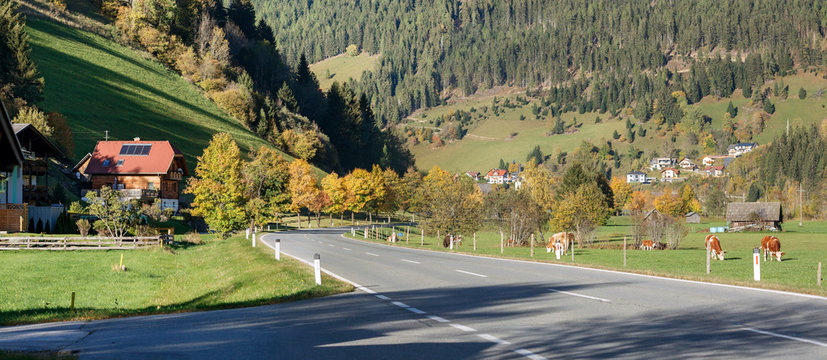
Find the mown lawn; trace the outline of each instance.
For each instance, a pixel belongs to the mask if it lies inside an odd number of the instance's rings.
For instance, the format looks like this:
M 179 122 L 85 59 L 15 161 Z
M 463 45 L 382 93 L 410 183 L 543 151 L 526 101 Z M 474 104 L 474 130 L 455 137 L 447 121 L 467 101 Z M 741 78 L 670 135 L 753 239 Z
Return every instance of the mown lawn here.
M 537 243 L 533 259 L 530 254 L 530 247 L 506 248 L 501 256 L 500 251 L 500 235 L 496 229 L 483 230 L 476 234 L 477 250 L 473 249 L 473 234 L 464 234 L 463 245 L 454 251 L 489 256 L 498 256 L 611 269 L 695 280 L 716 282 L 827 295 L 827 291 L 817 285 L 816 271 L 819 262 L 827 263 L 827 222 L 807 222 L 800 228 L 793 222 L 786 224 L 784 232 L 774 234 L 780 239 L 784 253 L 782 262 L 762 262 L 760 283 L 753 282 L 752 252 L 754 248 L 760 246 L 760 239 L 767 233 L 731 233 L 717 234 L 726 253 L 725 261 L 711 261 L 711 275 L 705 275 L 706 266 L 704 241 L 709 226 L 722 226 L 726 223 L 719 219 L 706 220 L 701 224 L 690 225 L 691 231 L 678 250 L 644 251 L 627 248 L 627 266 L 623 266 L 623 238 L 628 232 L 628 218 L 615 217 L 605 226 L 601 227 L 593 247 L 576 249 L 573 262 L 570 255 L 556 260 L 553 253 L 546 253 L 545 244 Z M 405 242 L 405 235 L 397 245 L 441 251 L 451 251 L 442 247 L 442 240 L 426 234 L 422 241 L 420 229 L 412 226 L 409 242 Z M 364 240 L 362 226 L 356 234 L 356 239 Z M 407 226 L 397 226 L 397 232 L 406 233 Z M 384 239 L 391 233 L 390 229 L 382 229 Z
M 69 156 L 76 161 L 92 150 L 97 141 L 103 140 L 107 129 L 111 140 L 129 140 L 136 136 L 146 140 L 169 140 L 184 153 L 191 170 L 195 167 L 195 157 L 200 156 L 214 133 L 219 132 L 230 133 L 244 152 L 262 145 L 271 146 L 224 113 L 203 95 L 197 87 L 145 55 L 96 35 L 54 22 L 29 16 L 27 24 L 32 46 L 32 57 L 45 81 L 44 98 L 38 105 L 46 111 L 55 111 L 64 115 L 74 133 L 75 151 Z
M 297 261 L 285 257 L 279 262 L 274 261 L 270 248 L 261 247 L 251 248 L 250 242 L 239 236 L 223 240 L 202 236 L 203 244 L 172 248 L 125 251 L 75 251 L 71 252 L 13 251 L 0 252 L 0 276 L 4 279 L 0 284 L 0 325 L 5 325 L 63 320 L 93 319 L 133 315 L 216 309 L 276 303 L 330 295 L 353 290 L 350 285 L 326 276 L 322 286 L 316 286 L 312 269 Z M 122 253 L 127 271 L 115 271 Z M 72 291 L 76 293 L 75 311 L 69 310 Z
M 379 58 L 378 54 L 372 55 L 364 52 L 356 56 L 349 56 L 345 54 L 341 54 L 310 65 L 309 68 L 316 76 L 319 81 L 320 88 L 326 91 L 330 88 L 333 82 L 345 83 L 351 79 L 359 80 L 363 72 L 373 70 L 378 62 Z M 327 77 L 328 73 L 331 77 Z

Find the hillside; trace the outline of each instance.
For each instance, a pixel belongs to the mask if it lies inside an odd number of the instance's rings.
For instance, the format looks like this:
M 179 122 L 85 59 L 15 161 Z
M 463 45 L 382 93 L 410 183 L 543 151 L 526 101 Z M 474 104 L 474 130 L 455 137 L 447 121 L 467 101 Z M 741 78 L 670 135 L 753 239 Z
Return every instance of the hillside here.
M 351 79 L 358 80 L 365 71 L 373 70 L 378 62 L 379 55 L 371 55 L 367 53 L 362 53 L 356 56 L 350 56 L 346 54 L 342 54 L 328 58 L 310 65 L 310 69 L 316 76 L 319 81 L 320 88 L 326 91 L 329 90 L 333 82 L 345 83 Z
M 169 140 L 184 153 L 190 167 L 194 169 L 196 156 L 200 156 L 214 132 L 229 132 L 245 152 L 263 145 L 273 146 L 259 138 L 227 115 L 199 92 L 198 88 L 160 64 L 135 51 L 93 34 L 47 20 L 30 17 L 27 23 L 32 45 L 32 56 L 45 80 L 44 99 L 39 105 L 46 111 L 55 111 L 64 115 L 72 128 L 75 138 L 75 153 L 70 156 L 75 161 L 92 150 L 96 141 L 103 140 L 107 129 L 110 139 L 122 140 L 137 137 L 149 140 Z
M 532 111 L 532 105 L 540 105 L 540 99 L 528 97 L 518 89 L 501 89 L 495 94 L 463 98 L 453 103 L 417 111 L 406 119 L 405 125 L 413 131 L 419 128 L 438 129 L 436 133 L 443 137 L 449 126 L 455 126 L 456 122 L 445 122 L 436 127 L 437 119 L 449 119 L 457 110 L 470 114 L 470 125 L 466 126 L 466 135 L 460 140 L 446 141 L 444 146 L 436 147 L 428 140 L 412 146 L 412 141 L 408 142 L 420 169 L 428 169 L 435 165 L 454 171 L 486 171 L 497 166 L 500 160 L 523 162 L 531 150 L 538 145 L 551 162 L 561 152 L 571 153 L 585 140 L 599 147 L 611 140 L 613 148 L 621 158 L 620 170 L 624 171 L 633 169 L 632 160 L 628 156 L 631 145 L 641 152 L 644 159 L 655 153 L 665 155 L 672 148 L 687 156 L 694 151 L 701 155 L 706 154 L 700 144 L 692 144 L 684 135 L 671 142 L 671 133 L 660 133 L 652 121 L 638 124 L 630 109 L 622 110 L 617 118 L 610 119 L 610 114 L 567 112 L 560 117 L 569 126 L 576 120 L 580 127 L 565 134 L 549 135 L 551 117 L 540 114 L 537 120 Z M 812 73 L 804 73 L 777 79 L 764 86 L 771 89 L 774 83 L 781 81 L 791 89 L 787 100 L 770 96 L 777 109 L 765 124 L 764 131 L 749 139 L 764 145 L 785 130 L 788 118 L 791 127 L 812 124 L 820 127 L 827 118 L 827 97 L 817 94 L 827 88 L 827 80 Z M 717 98 L 709 96 L 696 104 L 688 105 L 710 118 L 709 130 L 721 130 L 724 114 L 730 101 L 739 109 L 735 121 L 747 120 L 761 110 L 760 106 L 750 106 L 750 99 L 744 99 L 739 90 L 732 98 Z M 641 126 L 647 135 L 632 142 L 611 139 L 613 131 L 626 136 L 625 122 L 627 118 L 634 124 L 636 131 Z M 495 96 L 499 104 L 499 115 L 493 114 L 491 108 Z M 802 86 L 809 95 L 804 99 L 799 99 L 796 94 Z M 524 106 L 517 101 L 518 97 L 526 98 L 527 102 Z M 516 106 L 510 108 L 502 105 L 507 100 Z M 602 120 L 595 124 L 597 116 Z

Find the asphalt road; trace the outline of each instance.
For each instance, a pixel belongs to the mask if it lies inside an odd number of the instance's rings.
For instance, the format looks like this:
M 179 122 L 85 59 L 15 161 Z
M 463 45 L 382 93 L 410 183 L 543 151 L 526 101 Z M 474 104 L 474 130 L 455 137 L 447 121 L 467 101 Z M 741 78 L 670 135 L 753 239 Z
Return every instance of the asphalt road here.
M 357 284 L 360 289 L 353 293 L 287 304 L 218 311 L 0 328 L 0 349 L 77 351 L 81 358 L 321 358 L 418 359 L 533 358 L 772 358 L 827 359 L 827 298 L 538 263 L 514 261 L 409 249 L 342 238 L 340 230 L 308 230 L 267 235 L 262 239 L 270 245 L 280 237 L 282 252 L 311 263 L 315 253 L 319 253 L 324 269 Z

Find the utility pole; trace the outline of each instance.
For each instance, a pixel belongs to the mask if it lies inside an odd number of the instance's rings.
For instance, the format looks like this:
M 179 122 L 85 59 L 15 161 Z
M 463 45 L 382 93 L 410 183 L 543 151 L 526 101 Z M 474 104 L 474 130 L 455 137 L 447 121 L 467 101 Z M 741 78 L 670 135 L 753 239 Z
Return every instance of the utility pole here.
M 108 134 L 108 130 L 105 130 L 105 141 L 108 141 L 109 136 Z

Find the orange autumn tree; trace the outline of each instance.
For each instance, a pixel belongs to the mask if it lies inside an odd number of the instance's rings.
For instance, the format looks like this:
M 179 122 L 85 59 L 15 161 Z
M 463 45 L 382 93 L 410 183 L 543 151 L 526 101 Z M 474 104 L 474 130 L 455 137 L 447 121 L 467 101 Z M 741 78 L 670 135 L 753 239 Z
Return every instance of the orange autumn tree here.
M 320 190 L 317 185 L 316 181 L 312 175 L 312 169 L 308 162 L 302 159 L 297 159 L 288 165 L 288 170 L 290 177 L 288 188 L 291 196 L 291 201 L 290 210 L 296 213 L 299 219 L 298 227 L 301 228 L 301 219 L 300 212 L 302 208 L 311 208 L 318 199 Z M 308 222 L 310 221 L 308 216 Z

